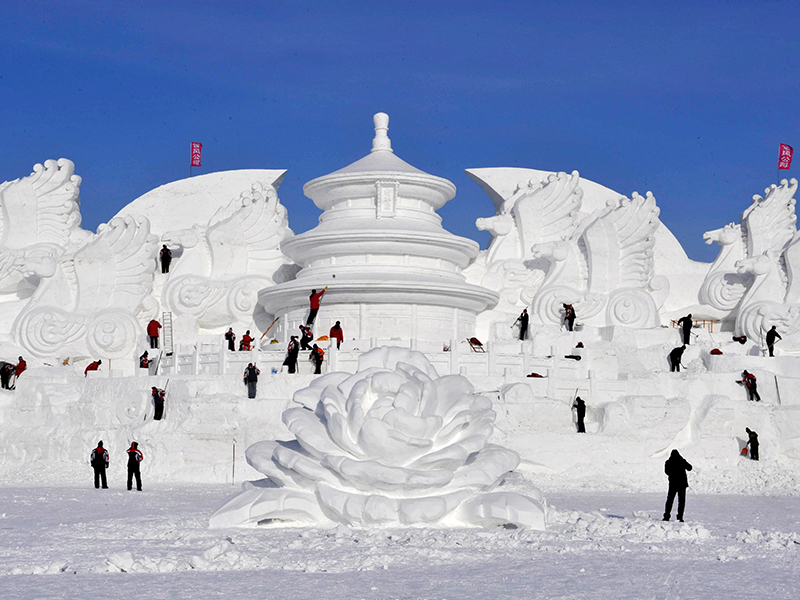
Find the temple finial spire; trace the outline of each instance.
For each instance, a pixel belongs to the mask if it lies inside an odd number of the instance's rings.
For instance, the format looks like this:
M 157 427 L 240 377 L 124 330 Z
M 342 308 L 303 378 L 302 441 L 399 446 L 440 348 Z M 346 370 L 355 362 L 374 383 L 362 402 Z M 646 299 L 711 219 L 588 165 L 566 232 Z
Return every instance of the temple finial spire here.
M 375 130 L 375 135 L 371 152 L 384 151 L 393 152 L 391 146 L 391 142 L 388 136 L 388 130 L 389 116 L 385 113 L 380 112 L 374 115 L 373 119 Z

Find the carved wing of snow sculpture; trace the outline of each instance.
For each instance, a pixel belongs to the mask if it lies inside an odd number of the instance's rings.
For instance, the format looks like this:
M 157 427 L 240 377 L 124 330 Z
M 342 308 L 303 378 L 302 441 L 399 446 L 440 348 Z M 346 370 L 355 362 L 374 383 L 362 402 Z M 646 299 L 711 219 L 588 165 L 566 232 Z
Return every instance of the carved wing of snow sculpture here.
M 772 252 L 777 256 L 792 238 L 796 230 L 795 201 L 794 197 L 797 187 L 797 181 L 793 178 L 790 183 L 783 179 L 780 186 L 774 184 L 765 190 L 765 196 L 754 195 L 752 205 L 743 212 L 741 220 L 743 233 L 746 238 L 747 256 L 752 257 L 761 255 L 768 251 Z
M 517 191 L 507 201 L 520 234 L 520 239 L 524 258 L 531 258 L 531 247 L 536 244 L 569 239 L 573 234 L 578 224 L 583 192 L 579 185 L 580 181 L 579 172 L 573 171 L 570 175 L 563 172 L 549 175 L 546 180 L 537 184 L 531 182 L 518 186 Z
M 518 465 L 519 457 L 512 451 L 488 443 L 495 417 L 489 400 L 474 393 L 472 385 L 462 376 L 439 377 L 425 356 L 415 351 L 384 347 L 361 355 L 357 374 L 330 373 L 295 395 L 295 401 L 302 406 L 284 411 L 283 421 L 297 438 L 291 442 L 261 442 L 247 449 L 247 462 L 269 477 L 276 488 L 250 487 L 215 512 L 210 521 L 212 527 L 249 526 L 286 520 L 324 524 L 337 523 L 358 526 L 431 524 L 496 526 L 507 523 L 544 530 L 545 512 L 540 492 L 531 488 L 528 494 L 501 491 L 505 474 Z
M 44 280 L 15 323 L 16 337 L 28 351 L 37 356 L 51 356 L 66 351 L 112 358 L 128 357 L 134 351 L 141 329 L 136 317 L 152 288 L 159 239 L 149 233 L 149 221 L 128 216 L 113 219 L 106 225 L 101 225 L 96 236 L 86 244 L 68 250 L 58 262 L 55 274 Z
M 280 242 L 293 234 L 288 227 L 287 211 L 279 202 L 277 193 L 273 186 L 264 186 L 259 183 L 215 214 L 210 221 L 206 233 L 212 255 L 212 271 L 210 275 L 212 279 L 225 277 L 230 278 L 231 274 L 262 273 L 269 276 L 282 264 L 286 263 L 286 258 L 280 251 Z
M 44 164 L 36 164 L 30 176 L 3 184 L 0 188 L 0 244 L 14 248 L 23 248 L 38 242 L 51 243 L 65 246 L 77 236 L 90 236 L 89 232 L 84 232 L 80 228 L 81 219 L 79 193 L 81 178 L 74 174 L 74 163 L 64 158 L 57 161 L 48 159 Z
M 595 213 L 581 223 L 572 239 L 563 242 L 533 245 L 533 256 L 549 259 L 551 266 L 544 283 L 534 299 L 534 311 L 542 322 L 560 322 L 562 303 L 573 304 L 582 320 L 591 324 L 606 325 L 652 326 L 658 323 L 658 309 L 653 294 L 664 297 L 668 288 L 667 279 L 653 275 L 653 249 L 655 242 L 655 232 L 659 225 L 659 210 L 651 192 L 644 197 L 634 192 L 631 199 L 624 198 Z M 600 316 L 604 306 L 605 314 Z
M 182 267 L 180 263 L 164 289 L 165 302 L 178 317 L 184 316 L 194 319 L 199 326 L 210 328 L 228 325 L 234 322 L 249 323 L 257 306 L 257 295 L 260 290 L 274 284 L 273 277 L 281 266 L 290 262 L 280 250 L 280 242 L 294 234 L 288 226 L 287 210 L 280 203 L 275 188 L 258 183 L 216 212 L 202 235 L 202 242 L 192 249 L 195 254 L 202 253 L 203 257 L 189 264 L 187 254 L 180 260 L 185 265 L 193 264 L 198 271 L 192 272 Z M 178 232 L 173 237 L 185 240 L 187 232 Z

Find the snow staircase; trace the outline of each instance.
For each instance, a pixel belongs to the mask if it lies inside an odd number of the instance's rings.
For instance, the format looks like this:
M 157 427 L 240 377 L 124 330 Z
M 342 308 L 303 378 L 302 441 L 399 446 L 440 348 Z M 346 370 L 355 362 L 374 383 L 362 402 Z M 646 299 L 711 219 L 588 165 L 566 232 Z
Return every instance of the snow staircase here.
M 172 316 L 172 312 L 163 312 L 162 315 L 163 341 L 163 350 L 166 355 L 171 356 L 174 351 L 173 329 Z

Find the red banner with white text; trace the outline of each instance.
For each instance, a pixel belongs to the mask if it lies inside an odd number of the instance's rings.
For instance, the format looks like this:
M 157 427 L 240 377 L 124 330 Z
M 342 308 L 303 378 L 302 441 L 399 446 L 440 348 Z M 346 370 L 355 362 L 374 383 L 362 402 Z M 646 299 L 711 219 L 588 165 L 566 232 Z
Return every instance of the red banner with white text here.
M 201 159 L 202 143 L 192 142 L 191 145 L 191 167 L 197 167 L 201 166 Z
M 793 156 L 793 148 L 786 144 L 780 143 L 779 161 L 778 170 L 788 170 L 790 169 Z

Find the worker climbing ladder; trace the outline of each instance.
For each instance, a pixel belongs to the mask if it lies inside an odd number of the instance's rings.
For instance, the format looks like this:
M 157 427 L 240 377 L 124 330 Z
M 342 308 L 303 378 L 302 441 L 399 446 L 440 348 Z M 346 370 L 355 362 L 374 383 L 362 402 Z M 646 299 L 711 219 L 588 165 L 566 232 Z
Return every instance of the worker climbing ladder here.
M 163 351 L 167 356 L 171 356 L 174 350 L 173 341 L 173 337 L 172 312 L 162 312 L 162 327 Z

